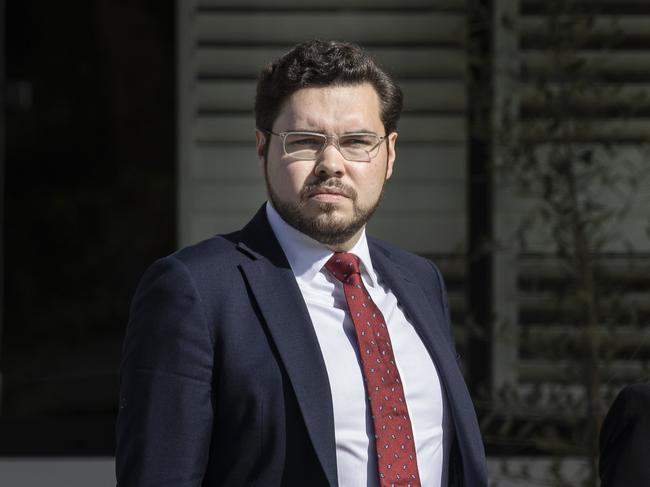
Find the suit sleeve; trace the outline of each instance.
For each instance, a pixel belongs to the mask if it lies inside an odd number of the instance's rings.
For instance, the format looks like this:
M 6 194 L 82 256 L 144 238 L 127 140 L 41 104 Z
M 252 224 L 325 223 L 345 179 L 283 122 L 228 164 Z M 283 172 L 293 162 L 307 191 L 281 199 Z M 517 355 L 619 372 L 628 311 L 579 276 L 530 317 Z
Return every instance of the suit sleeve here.
M 154 263 L 142 278 L 133 300 L 124 345 L 121 370 L 120 401 L 117 425 L 116 471 L 118 487 L 180 486 L 185 487 L 201 485 L 208 459 L 213 417 L 212 396 L 213 346 L 200 297 L 185 265 L 172 256 Z

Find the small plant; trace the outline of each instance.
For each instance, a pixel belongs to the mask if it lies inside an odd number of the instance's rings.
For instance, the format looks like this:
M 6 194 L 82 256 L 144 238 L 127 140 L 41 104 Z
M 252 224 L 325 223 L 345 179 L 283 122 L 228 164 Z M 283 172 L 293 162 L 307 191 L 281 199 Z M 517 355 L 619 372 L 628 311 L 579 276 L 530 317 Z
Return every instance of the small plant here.
M 536 327 L 525 327 L 526 318 L 519 311 L 519 354 L 552 365 L 522 384 L 510 384 L 492 396 L 491 414 L 484 418 L 483 425 L 487 440 L 559 458 L 576 456 L 588 459 L 585 486 L 597 486 L 598 432 L 610 398 L 619 383 L 634 377 L 641 381 L 644 369 L 618 376 L 614 364 L 617 358 L 631 358 L 649 344 L 629 339 L 635 328 L 648 327 L 648 316 L 636 311 L 627 291 L 640 284 L 633 279 L 640 255 L 626 236 L 626 221 L 631 209 L 639 206 L 639 189 L 648 184 L 650 134 L 631 123 L 646 100 L 644 93 L 636 93 L 613 82 L 592 54 L 609 52 L 623 35 L 613 18 L 606 26 L 598 12 L 571 0 L 552 0 L 540 4 L 526 35 L 519 35 L 517 22 L 507 18 L 503 25 L 518 36 L 520 52 L 532 52 L 510 80 L 515 89 L 503 102 L 516 110 L 506 108 L 495 132 L 499 181 L 516 196 L 522 218 L 514 233 L 519 265 L 518 289 L 541 298 L 543 303 L 537 305 Z M 556 465 L 549 473 L 549 485 L 572 485 Z M 526 275 L 521 271 L 527 264 L 535 271 Z

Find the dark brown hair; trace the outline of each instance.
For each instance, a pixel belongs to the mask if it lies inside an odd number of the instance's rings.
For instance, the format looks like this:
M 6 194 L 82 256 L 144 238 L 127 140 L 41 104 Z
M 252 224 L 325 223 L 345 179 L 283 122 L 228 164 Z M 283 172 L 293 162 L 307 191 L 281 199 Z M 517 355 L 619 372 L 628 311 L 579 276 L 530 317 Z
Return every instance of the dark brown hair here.
M 258 80 L 255 104 L 255 115 L 257 128 L 271 130 L 285 100 L 298 90 L 311 87 L 345 86 L 369 83 L 373 86 L 379 97 L 381 105 L 381 119 L 387 134 L 396 130 L 402 108 L 403 98 L 402 92 L 391 76 L 380 67 L 369 54 L 355 44 L 333 41 L 312 40 L 297 45 L 291 50 L 265 67 L 262 71 Z

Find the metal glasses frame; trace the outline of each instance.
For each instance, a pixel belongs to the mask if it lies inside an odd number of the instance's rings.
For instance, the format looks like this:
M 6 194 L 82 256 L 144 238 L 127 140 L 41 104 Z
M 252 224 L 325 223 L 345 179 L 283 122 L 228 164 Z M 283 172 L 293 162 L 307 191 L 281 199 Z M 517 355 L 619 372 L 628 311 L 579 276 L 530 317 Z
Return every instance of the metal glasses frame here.
M 329 144 L 330 140 L 345 159 L 352 162 L 368 162 L 377 155 L 377 150 L 382 143 L 386 140 L 387 136 L 382 136 L 369 132 L 364 132 L 344 134 L 344 137 L 359 135 L 371 135 L 377 137 L 378 141 L 373 147 L 365 151 L 369 159 L 349 159 L 343 152 L 339 144 L 340 135 L 329 135 L 317 132 L 299 131 L 285 131 L 277 133 L 269 130 L 259 129 L 266 134 L 277 136 L 281 138 L 284 155 L 295 160 L 317 160 Z M 309 135 L 324 138 L 325 142 L 319 151 L 314 154 L 312 158 L 298 157 L 294 156 L 287 151 L 285 143 L 287 135 Z

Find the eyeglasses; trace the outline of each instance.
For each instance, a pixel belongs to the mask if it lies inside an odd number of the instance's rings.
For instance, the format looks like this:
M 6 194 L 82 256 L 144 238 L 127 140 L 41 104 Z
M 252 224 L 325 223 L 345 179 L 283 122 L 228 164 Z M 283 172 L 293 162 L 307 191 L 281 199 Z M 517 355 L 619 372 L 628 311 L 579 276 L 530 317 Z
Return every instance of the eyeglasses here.
M 379 147 L 386 138 L 373 133 L 351 133 L 338 136 L 312 132 L 300 132 L 290 131 L 277 133 L 266 130 L 262 130 L 267 133 L 282 138 L 284 154 L 292 159 L 307 160 L 316 160 L 326 148 L 330 140 L 346 160 L 356 162 L 369 162 L 377 155 Z

